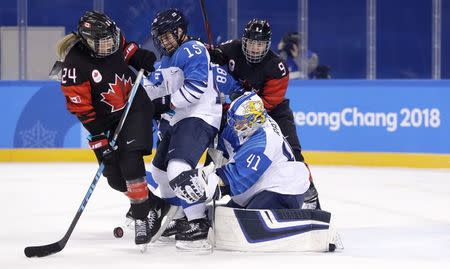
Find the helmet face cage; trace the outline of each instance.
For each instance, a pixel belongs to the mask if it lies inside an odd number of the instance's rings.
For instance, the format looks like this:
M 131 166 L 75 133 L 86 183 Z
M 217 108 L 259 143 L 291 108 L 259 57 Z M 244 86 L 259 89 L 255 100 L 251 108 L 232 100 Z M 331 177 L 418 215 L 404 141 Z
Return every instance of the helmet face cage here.
M 267 114 L 262 101 L 255 93 L 248 92 L 240 97 L 233 101 L 227 114 L 227 124 L 232 127 L 237 136 L 241 138 L 249 137 L 253 134 L 266 122 Z
M 252 19 L 247 25 L 244 30 L 244 33 L 242 39 L 242 50 L 245 56 L 247 61 L 251 63 L 257 63 L 261 62 L 268 52 L 270 48 L 271 42 L 271 31 L 270 26 L 268 22 L 264 20 Z
M 182 41 L 186 35 L 188 23 L 184 16 L 182 12 L 177 9 L 168 9 L 168 10 L 158 13 L 154 19 L 152 23 L 151 30 L 152 38 L 155 46 L 161 54 L 171 56 L 180 45 L 181 45 Z M 178 33 L 178 28 L 182 29 L 183 33 L 180 37 Z
M 82 41 L 91 51 L 94 57 L 105 57 L 110 55 L 114 53 L 119 49 L 120 43 L 120 29 L 116 27 L 116 25 L 109 17 L 104 14 L 98 12 L 92 11 L 87 11 L 85 15 L 81 17 L 78 26 L 78 34 L 81 38 Z
M 155 46 L 162 55 L 164 55 L 171 56 L 179 46 L 181 42 L 179 38 L 178 37 L 177 29 L 170 31 L 170 30 L 166 32 L 159 34 L 158 31 L 152 31 L 152 36 L 153 42 Z
M 118 29 L 117 33 L 107 37 L 96 40 L 91 38 L 86 38 L 86 41 L 91 50 L 95 53 L 96 56 L 101 57 L 105 57 L 110 55 L 114 53 L 118 50 L 120 42 L 120 32 Z
M 272 41 L 265 41 L 255 40 L 243 37 L 242 40 L 242 49 L 247 61 L 251 63 L 257 63 L 261 62 L 268 52 L 270 48 L 271 42 Z

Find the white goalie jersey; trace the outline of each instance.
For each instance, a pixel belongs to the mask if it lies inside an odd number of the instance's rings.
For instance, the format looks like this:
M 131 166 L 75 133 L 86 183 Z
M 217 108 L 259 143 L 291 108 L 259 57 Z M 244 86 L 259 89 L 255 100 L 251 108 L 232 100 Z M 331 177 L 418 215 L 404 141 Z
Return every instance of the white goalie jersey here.
M 227 153 L 230 161 L 222 167 L 217 169 L 216 172 L 225 184 L 230 186 L 231 194 L 233 201 L 242 206 L 245 206 L 249 199 L 261 191 L 266 190 L 284 194 L 303 194 L 309 188 L 309 172 L 304 163 L 295 161 L 291 150 L 288 144 L 285 140 L 276 122 L 268 116 L 265 124 L 244 143 L 234 133 L 232 129 L 227 126 L 224 130 L 219 141 L 219 149 Z

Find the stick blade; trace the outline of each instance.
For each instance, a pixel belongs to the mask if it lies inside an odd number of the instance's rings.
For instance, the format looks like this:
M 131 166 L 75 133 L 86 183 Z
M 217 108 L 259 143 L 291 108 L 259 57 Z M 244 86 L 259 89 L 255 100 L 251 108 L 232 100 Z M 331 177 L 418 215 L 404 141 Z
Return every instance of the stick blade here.
M 58 242 L 50 244 L 41 246 L 36 246 L 26 247 L 24 250 L 26 257 L 43 257 L 54 254 L 61 251 L 64 248 Z

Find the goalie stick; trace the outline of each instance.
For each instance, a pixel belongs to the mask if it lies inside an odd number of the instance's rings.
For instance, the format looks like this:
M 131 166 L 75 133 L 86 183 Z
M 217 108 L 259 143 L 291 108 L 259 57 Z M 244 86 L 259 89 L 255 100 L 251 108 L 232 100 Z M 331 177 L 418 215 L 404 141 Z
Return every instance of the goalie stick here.
M 212 33 L 207 15 L 205 0 L 200 0 L 201 9 L 204 21 L 204 24 L 207 35 L 209 48 L 210 47 L 211 49 L 213 45 L 212 42 Z M 210 238 L 211 250 L 211 252 L 214 252 L 215 239 L 215 232 L 214 234 L 215 225 L 214 214 L 215 216 L 216 199 L 214 198 L 212 199 L 211 220 L 211 228 L 208 232 L 208 238 Z M 214 145 L 215 143 L 214 148 L 218 147 L 217 146 L 216 142 L 218 138 L 216 134 Z
M 211 225 L 211 229 L 212 230 L 208 231 L 208 238 L 210 238 L 211 249 L 211 253 L 215 252 L 214 251 L 215 245 L 215 217 L 216 199 L 216 193 L 213 194 L 212 202 L 212 206 Z M 214 148 L 217 148 L 218 142 L 218 137 L 217 134 L 214 140 Z M 208 149 L 208 154 L 210 153 Z M 213 168 L 216 168 L 216 164 L 215 167 Z
M 60 252 L 62 250 L 63 250 L 69 239 L 71 235 L 93 192 L 103 172 L 104 168 L 104 163 L 102 162 L 99 167 L 91 184 L 90 185 L 88 190 L 83 199 L 79 208 L 68 229 L 63 238 L 56 242 L 51 244 L 38 246 L 30 246 L 25 248 L 24 252 L 27 257 L 43 257 Z M 143 76 L 144 71 L 145 70 L 141 69 L 138 74 L 134 84 L 131 91 L 126 107 L 121 117 L 118 125 L 113 135 L 113 137 L 110 143 L 111 147 L 114 147 L 119 134 L 124 124 L 126 118 L 129 111 L 134 98 Z

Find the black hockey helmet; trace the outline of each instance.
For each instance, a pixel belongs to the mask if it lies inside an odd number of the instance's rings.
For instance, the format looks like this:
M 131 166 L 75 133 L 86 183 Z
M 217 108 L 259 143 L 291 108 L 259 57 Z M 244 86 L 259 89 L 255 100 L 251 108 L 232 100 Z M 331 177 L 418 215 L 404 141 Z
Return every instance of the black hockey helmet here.
M 186 36 L 188 23 L 183 13 L 179 10 L 175 8 L 173 8 L 157 13 L 151 25 L 151 32 L 153 40 L 155 47 L 159 50 L 161 54 L 167 55 L 171 55 L 181 44 Z M 177 29 L 182 28 L 182 33 L 180 36 Z
M 93 57 L 105 57 L 114 53 L 118 50 L 120 43 L 120 29 L 116 26 L 115 22 L 106 15 L 95 11 L 88 11 L 79 19 L 77 33 L 80 37 L 82 41 L 91 51 Z
M 247 61 L 251 63 L 257 63 L 261 62 L 270 49 L 271 39 L 272 32 L 269 23 L 265 20 L 253 19 L 248 22 L 244 30 L 242 41 L 242 49 Z

